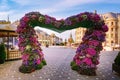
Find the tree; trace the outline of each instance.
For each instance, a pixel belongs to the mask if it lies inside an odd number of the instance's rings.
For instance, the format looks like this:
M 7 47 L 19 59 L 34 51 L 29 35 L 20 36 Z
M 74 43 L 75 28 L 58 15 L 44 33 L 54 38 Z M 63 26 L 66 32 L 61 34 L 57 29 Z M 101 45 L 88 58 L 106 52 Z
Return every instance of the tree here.
M 5 45 L 6 44 L 2 43 L 0 45 L 0 64 L 4 63 L 6 58 L 6 56 Z

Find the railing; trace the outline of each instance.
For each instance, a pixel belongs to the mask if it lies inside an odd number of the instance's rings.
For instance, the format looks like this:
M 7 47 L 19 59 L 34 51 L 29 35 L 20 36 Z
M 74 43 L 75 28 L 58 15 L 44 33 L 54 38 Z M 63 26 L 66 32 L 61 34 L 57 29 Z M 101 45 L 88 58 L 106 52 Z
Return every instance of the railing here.
M 9 52 L 7 54 L 7 59 L 6 57 L 7 62 L 9 60 L 14 60 L 21 59 L 21 54 L 19 50 L 9 50 Z

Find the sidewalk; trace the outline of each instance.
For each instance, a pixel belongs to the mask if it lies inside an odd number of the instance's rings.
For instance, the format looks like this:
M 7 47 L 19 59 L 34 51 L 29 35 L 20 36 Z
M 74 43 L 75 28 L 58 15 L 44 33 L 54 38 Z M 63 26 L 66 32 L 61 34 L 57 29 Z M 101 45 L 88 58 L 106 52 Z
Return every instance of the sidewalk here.
M 117 54 L 117 51 L 102 51 L 101 53 L 100 60 L 100 64 L 98 66 L 97 72 L 97 76 L 91 76 L 81 75 L 76 72 L 72 70 L 71 71 L 70 62 L 71 62 L 73 57 L 75 54 L 75 50 L 70 49 L 66 48 L 43 48 L 43 53 L 44 51 L 46 62 L 47 60 L 47 65 L 45 66 L 40 70 L 38 70 L 32 73 L 28 74 L 24 74 L 19 72 L 18 69 L 21 64 L 21 60 L 6 62 L 4 63 L 6 64 L 0 64 L 0 80 L 120 80 L 120 76 L 118 75 L 114 72 L 112 72 L 112 65 L 113 61 Z

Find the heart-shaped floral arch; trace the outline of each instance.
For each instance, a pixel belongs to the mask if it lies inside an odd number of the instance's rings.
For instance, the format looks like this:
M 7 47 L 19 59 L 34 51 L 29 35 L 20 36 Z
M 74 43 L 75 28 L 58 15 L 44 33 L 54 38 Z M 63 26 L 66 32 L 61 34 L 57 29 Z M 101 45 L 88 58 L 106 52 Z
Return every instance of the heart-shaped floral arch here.
M 96 71 L 96 65 L 100 64 L 99 63 L 99 56 L 100 52 L 102 49 L 102 42 L 105 41 L 105 32 L 109 31 L 108 30 L 108 28 L 105 24 L 104 21 L 100 18 L 98 14 L 94 13 L 85 12 L 80 14 L 69 17 L 65 19 L 57 20 L 53 17 L 51 17 L 47 15 L 43 15 L 38 12 L 31 12 L 27 14 L 25 14 L 25 16 L 21 18 L 20 23 L 17 28 L 17 32 L 19 35 L 19 42 L 18 44 L 20 52 L 21 50 L 22 56 L 22 64 L 19 69 L 20 72 L 25 73 L 29 73 L 38 69 L 40 69 L 44 66 L 42 65 L 46 65 L 46 60 L 45 62 L 44 56 L 41 49 L 40 44 L 37 39 L 37 36 L 34 29 L 35 26 L 38 26 L 49 29 L 59 32 L 61 32 L 72 29 L 80 27 L 88 28 L 87 29 L 81 43 L 77 49 L 76 52 L 76 54 L 71 63 L 71 67 L 72 69 L 77 71 L 81 74 L 90 75 L 96 75 L 95 69 Z

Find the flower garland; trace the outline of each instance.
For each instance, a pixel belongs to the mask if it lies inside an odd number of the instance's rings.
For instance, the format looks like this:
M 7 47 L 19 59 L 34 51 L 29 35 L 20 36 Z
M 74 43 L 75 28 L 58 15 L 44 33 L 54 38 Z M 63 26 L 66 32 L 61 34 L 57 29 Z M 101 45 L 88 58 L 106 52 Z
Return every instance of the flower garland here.
M 72 62 L 71 63 L 71 68 L 74 70 L 78 71 L 78 73 L 85 75 L 93 76 L 96 75 L 96 71 L 95 73 L 97 66 L 95 66 L 99 64 L 99 56 L 100 52 L 103 48 L 102 46 L 102 42 L 106 41 L 105 40 L 105 32 L 109 31 L 108 30 L 108 27 L 106 25 L 102 25 L 102 27 L 98 27 L 98 25 L 96 28 L 96 26 L 92 28 L 88 29 L 87 30 L 85 33 L 85 34 L 82 39 L 82 41 L 78 48 L 77 48 L 75 57 L 74 57 Z
M 65 19 L 57 20 L 53 17 L 51 17 L 47 15 L 40 14 L 39 12 L 32 12 L 25 14 L 25 16 L 21 19 L 20 24 L 23 26 L 19 29 L 17 29 L 18 31 L 27 26 L 30 26 L 34 28 L 36 26 L 38 26 L 49 29 L 59 32 L 61 32 L 72 29 L 77 28 L 81 26 L 81 27 L 90 28 L 94 26 L 98 26 L 96 25 L 100 26 L 104 24 L 103 23 L 99 16 L 100 15 L 98 15 L 94 13 L 86 12 L 82 13 L 69 17 Z
M 109 31 L 108 30 L 108 28 L 101 19 L 96 13 L 92 13 L 86 12 L 82 13 L 69 17 L 65 19 L 57 20 L 53 17 L 51 17 L 47 15 L 43 15 L 38 12 L 31 12 L 26 14 L 25 15 L 25 16 L 21 18 L 20 23 L 17 28 L 17 30 L 16 30 L 19 35 L 19 41 L 18 45 L 20 50 L 22 54 L 22 61 L 23 59 L 22 66 L 19 68 L 20 72 L 21 72 L 25 73 L 34 71 L 37 69 L 41 69 L 42 67 L 42 65 L 46 64 L 44 57 L 44 56 L 41 49 L 40 44 L 37 39 L 37 36 L 34 29 L 32 29 L 36 26 L 38 26 L 49 29 L 59 32 L 61 32 L 72 29 L 76 28 L 81 27 L 87 28 L 87 30 L 82 40 L 83 40 L 82 42 L 77 49 L 76 54 L 71 63 L 71 66 L 73 70 L 77 70 L 80 74 L 92 75 L 96 75 L 95 71 L 96 69 L 96 65 L 100 64 L 99 63 L 99 56 L 100 52 L 102 49 L 102 42 L 105 41 L 105 32 Z
M 20 25 L 18 25 L 17 29 L 17 33 L 19 33 L 19 42 L 18 44 L 20 52 L 21 50 L 22 56 L 22 64 L 19 69 L 20 72 L 25 73 L 30 73 L 38 69 L 41 69 L 43 65 L 46 65 L 46 62 L 44 58 L 44 55 L 43 55 L 41 47 L 40 48 L 41 44 L 38 42 L 37 37 L 37 36 L 34 29 L 29 25 L 30 17 L 29 18 L 26 16 L 24 16 L 20 21 Z M 31 16 L 32 18 L 33 19 L 37 18 L 35 16 Z

